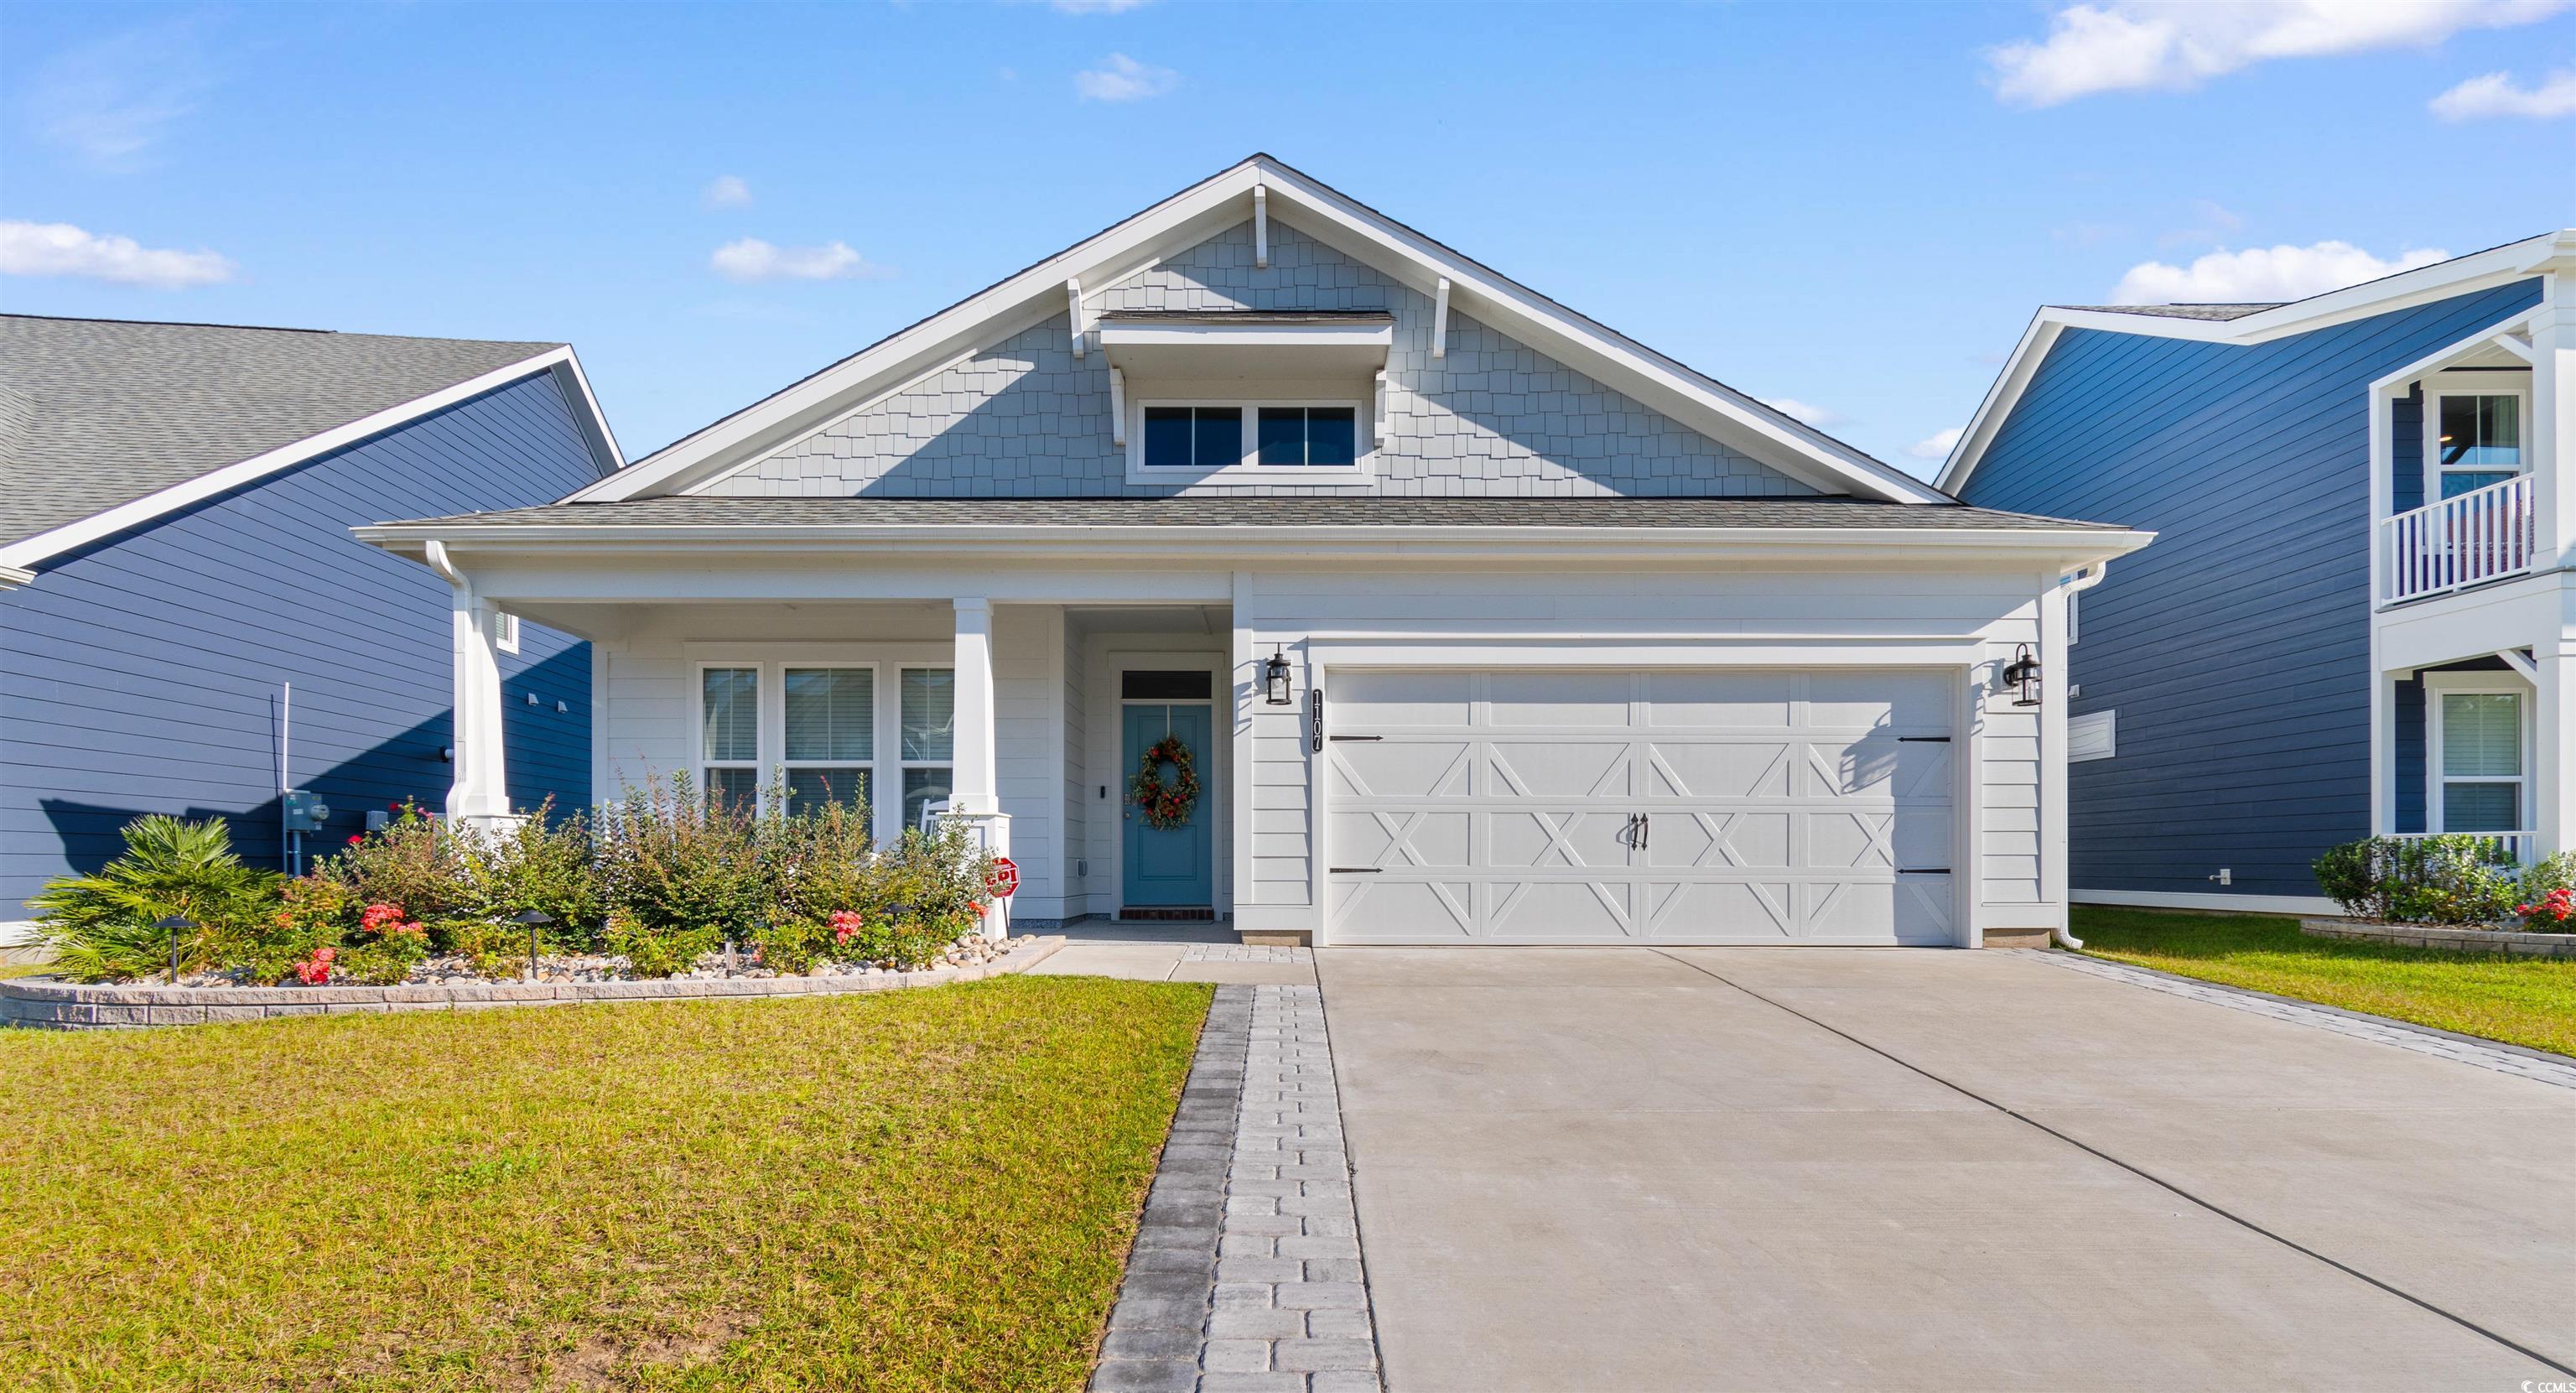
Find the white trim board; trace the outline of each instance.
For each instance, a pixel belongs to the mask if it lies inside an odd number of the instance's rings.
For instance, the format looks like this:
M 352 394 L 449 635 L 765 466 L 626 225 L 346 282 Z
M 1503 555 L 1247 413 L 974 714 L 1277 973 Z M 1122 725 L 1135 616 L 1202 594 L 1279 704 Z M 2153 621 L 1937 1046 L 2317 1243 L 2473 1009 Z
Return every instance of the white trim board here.
M 1068 281 L 1094 294 L 1252 216 L 1253 188 L 1263 188 L 1267 218 L 1278 219 L 1432 297 L 1446 283 L 1456 307 L 1702 433 L 1737 447 L 1759 462 L 1827 492 L 1912 503 L 1947 503 L 1946 494 L 1528 289 L 1265 155 L 1257 154 L 955 305 L 703 429 L 572 498 L 584 502 L 679 494 L 809 432 L 855 403 L 917 380 L 937 365 L 1001 339 L 1004 325 L 1031 323 L 1033 306 L 1061 314 Z
M 2069 328 L 2101 330 L 2137 336 L 2251 345 L 2547 274 L 2576 272 L 2576 228 L 2568 228 L 2229 320 L 2206 320 L 2043 306 L 2035 314 L 1936 477 L 1939 487 L 1954 494 L 1963 487 L 2062 331 Z M 2480 332 L 2491 338 L 2503 325 Z
M 2148 908 L 2206 910 L 2339 917 L 2344 913 L 2337 903 L 2321 896 L 2316 897 L 2188 892 L 2159 892 L 2073 888 L 2067 892 L 2071 903 Z
M 571 404 L 601 475 L 613 476 L 623 465 L 617 446 L 568 345 L 456 383 L 432 393 L 219 468 L 77 520 L 0 547 L 0 568 L 14 570 L 99 540 L 398 427 L 427 415 L 545 371 L 554 374 Z

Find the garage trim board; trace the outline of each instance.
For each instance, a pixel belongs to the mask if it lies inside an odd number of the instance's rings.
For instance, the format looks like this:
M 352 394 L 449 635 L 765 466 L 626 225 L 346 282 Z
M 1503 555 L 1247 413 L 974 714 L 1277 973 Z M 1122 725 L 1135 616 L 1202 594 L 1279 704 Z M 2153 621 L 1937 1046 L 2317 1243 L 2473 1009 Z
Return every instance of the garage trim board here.
M 1715 943 L 1949 944 L 1959 940 L 1960 764 L 1954 742 L 1967 678 L 1957 670 L 1910 668 L 1722 669 L 1345 669 L 1330 677 L 1326 742 L 1319 756 L 1330 943 L 1692 944 Z

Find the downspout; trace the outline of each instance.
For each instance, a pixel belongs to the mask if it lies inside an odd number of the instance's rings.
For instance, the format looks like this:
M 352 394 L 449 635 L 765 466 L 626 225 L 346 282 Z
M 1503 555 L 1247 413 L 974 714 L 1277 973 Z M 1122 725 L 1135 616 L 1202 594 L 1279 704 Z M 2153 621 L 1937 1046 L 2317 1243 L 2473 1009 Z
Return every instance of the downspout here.
M 2098 561 L 2083 568 L 2072 576 L 2061 581 L 2069 598 L 2099 584 L 2107 576 L 2107 561 Z M 2072 935 L 2063 922 L 2052 928 L 2052 939 L 2058 946 L 2071 950 L 2082 950 L 2084 943 Z

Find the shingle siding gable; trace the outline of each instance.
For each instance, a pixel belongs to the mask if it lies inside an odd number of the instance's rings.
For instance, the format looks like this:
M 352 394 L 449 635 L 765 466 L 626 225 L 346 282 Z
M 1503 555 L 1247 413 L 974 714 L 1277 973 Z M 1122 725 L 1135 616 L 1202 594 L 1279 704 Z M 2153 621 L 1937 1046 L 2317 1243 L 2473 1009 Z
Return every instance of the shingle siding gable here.
M 93 868 L 118 851 L 121 824 L 147 811 L 232 818 L 236 848 L 257 865 L 279 864 L 276 792 L 278 684 L 293 682 L 293 777 L 336 809 L 330 833 L 305 839 L 307 852 L 326 852 L 363 825 L 364 811 L 409 797 L 438 808 L 450 782 L 450 591 L 429 569 L 356 541 L 347 528 L 388 518 L 548 502 L 596 479 L 591 453 L 555 378 L 540 373 L 46 564 L 32 583 L 0 599 L 0 919 L 13 919 L 46 877 Z M 579 805 L 589 798 L 588 645 L 533 624 L 522 625 L 521 653 L 504 657 L 505 729 L 514 804 Z
M 1415 495 L 1786 497 L 1814 491 L 1459 313 L 1451 313 L 1447 356 L 1431 358 L 1432 302 L 1403 284 L 1275 221 L 1269 268 L 1256 268 L 1250 226 L 1240 225 L 1086 299 L 1089 310 L 1384 309 L 1397 316 L 1389 365 L 1389 426 L 1372 480 L 1337 491 Z M 706 495 L 1141 496 L 1210 491 L 1311 492 L 1316 485 L 1130 485 L 1123 449 L 1112 444 L 1106 356 L 1096 351 L 1076 360 L 1063 316 L 1055 316 L 762 459 L 691 490 Z
M 2053 345 L 1961 492 L 1972 505 L 2116 522 L 2157 532 L 2156 544 L 2113 565 L 2107 582 L 2081 597 L 2081 639 L 2069 656 L 2073 713 L 2119 710 L 2118 756 L 2070 766 L 2070 884 L 2078 889 L 2199 894 L 2218 890 L 2207 877 L 2228 868 L 2235 893 L 2316 896 L 2310 863 L 2325 847 L 2369 832 L 2369 386 L 2374 380 L 2535 302 L 2537 283 L 2525 282 L 2251 346 L 2069 329 Z M 2395 441 L 2403 461 L 2415 456 L 2402 431 Z M 2403 406 L 2392 427 L 2421 421 Z

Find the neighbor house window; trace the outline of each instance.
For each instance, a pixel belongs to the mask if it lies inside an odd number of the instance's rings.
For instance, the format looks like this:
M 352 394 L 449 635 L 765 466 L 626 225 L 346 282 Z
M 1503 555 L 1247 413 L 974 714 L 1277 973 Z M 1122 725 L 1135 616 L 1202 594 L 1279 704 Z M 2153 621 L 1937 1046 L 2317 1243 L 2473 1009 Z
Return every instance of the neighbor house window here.
M 2448 498 L 2512 479 L 2523 471 L 2522 432 L 2522 397 L 2508 393 L 2441 393 L 2437 397 L 2435 453 L 2439 470 L 2439 497 Z
M 1209 469 L 1241 465 L 1244 452 L 1243 409 L 1237 406 L 1150 406 L 1145 409 L 1144 436 L 1144 464 L 1150 468 Z
M 954 735 L 954 672 L 939 668 L 903 668 L 900 675 L 900 724 L 903 827 L 917 828 L 927 805 L 950 799 L 953 781 Z
M 757 802 L 760 783 L 759 742 L 760 673 L 758 667 L 710 667 L 701 670 L 702 743 L 702 788 L 709 801 L 748 807 Z
M 856 807 L 863 816 L 870 804 L 875 741 L 875 673 L 865 667 L 791 667 L 782 670 L 784 780 L 791 810 L 808 809 L 835 802 Z
M 2435 760 L 2440 832 L 2498 832 L 2526 830 L 2527 775 L 2524 733 L 2524 698 L 2519 692 L 2495 690 L 2471 691 L 2439 691 L 2436 708 Z
M 1323 468 L 1354 469 L 1363 451 L 1359 406 L 1352 402 L 1249 402 L 1145 404 L 1142 408 L 1142 432 L 1136 460 L 1144 469 L 1206 472 L 1231 469 L 1300 470 Z
M 501 653 L 516 654 L 521 651 L 519 616 L 505 611 L 496 611 L 494 617 L 494 634 L 495 646 Z

